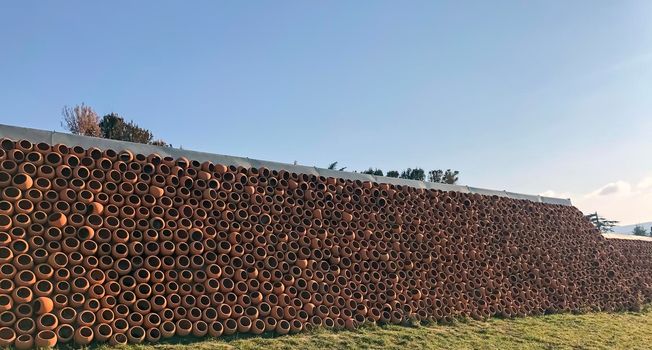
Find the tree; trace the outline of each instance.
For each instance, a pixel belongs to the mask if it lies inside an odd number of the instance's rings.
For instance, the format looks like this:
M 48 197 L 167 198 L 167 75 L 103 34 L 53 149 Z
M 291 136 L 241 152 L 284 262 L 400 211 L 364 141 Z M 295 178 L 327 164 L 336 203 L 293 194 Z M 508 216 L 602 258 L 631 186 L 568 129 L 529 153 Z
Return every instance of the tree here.
M 370 167 L 369 169 L 361 172 L 363 174 L 368 174 L 378 176 L 383 176 L 383 171 L 380 169 L 374 169 Z
M 148 144 L 152 142 L 153 134 L 148 130 L 140 127 L 132 121 L 127 123 L 124 119 L 115 113 L 110 113 L 112 114 L 105 115 L 99 123 L 100 128 L 102 132 L 102 137 L 109 139 L 119 140 L 139 143 Z
M 456 184 L 458 180 L 459 171 L 455 170 L 455 171 L 450 170 L 452 169 L 448 169 L 444 172 L 442 182 L 448 184 Z
M 648 236 L 647 231 L 644 227 L 640 225 L 636 225 L 633 230 L 632 233 L 637 236 Z
M 332 170 L 343 171 L 347 168 L 345 167 L 344 167 L 337 169 L 338 161 L 336 161 L 330 164 L 329 165 L 327 169 Z
M 429 182 L 440 183 L 442 182 L 443 175 L 443 171 L 440 169 L 436 170 L 430 170 L 428 173 L 428 180 Z
M 64 106 L 62 112 L 63 118 L 61 125 L 73 134 L 98 137 L 117 140 L 171 147 L 171 145 L 161 139 L 153 140 L 153 135 L 151 131 L 140 127 L 132 121 L 127 122 L 121 117 L 114 113 L 109 114 L 100 119 L 95 111 L 90 107 L 83 104 L 72 107 Z
M 436 183 L 455 184 L 458 180 L 459 171 L 448 169 L 445 171 L 438 169 L 436 170 L 432 170 L 428 172 L 428 181 Z
M 409 168 L 407 169 L 401 173 L 400 178 L 416 180 L 422 181 L 425 180 L 425 174 L 424 170 L 420 168 L 417 168 L 413 169 Z
M 589 214 L 584 216 L 593 224 L 597 227 L 600 232 L 604 233 L 609 232 L 613 232 L 613 227 L 619 222 L 614 220 L 608 220 L 601 216 L 600 217 L 596 211 L 595 213 Z
M 387 172 L 386 175 L 388 177 L 394 178 L 398 178 L 399 176 L 399 172 L 395 170 L 391 170 Z
M 99 124 L 99 120 L 98 116 L 92 108 L 83 103 L 72 108 L 64 105 L 62 112 L 63 120 L 61 123 L 62 126 L 72 133 L 77 135 L 92 136 L 97 137 L 101 136 L 101 132 Z

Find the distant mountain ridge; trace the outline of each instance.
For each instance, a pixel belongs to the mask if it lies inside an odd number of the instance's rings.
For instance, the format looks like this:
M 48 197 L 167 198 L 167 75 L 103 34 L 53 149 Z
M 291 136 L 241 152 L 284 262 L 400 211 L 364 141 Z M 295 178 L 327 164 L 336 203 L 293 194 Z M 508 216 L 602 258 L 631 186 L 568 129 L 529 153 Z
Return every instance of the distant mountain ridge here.
M 652 222 L 646 222 L 642 223 L 629 225 L 617 226 L 613 227 L 613 229 L 614 233 L 627 234 L 632 234 L 634 227 L 638 225 L 644 227 L 648 233 L 649 233 L 652 226 Z

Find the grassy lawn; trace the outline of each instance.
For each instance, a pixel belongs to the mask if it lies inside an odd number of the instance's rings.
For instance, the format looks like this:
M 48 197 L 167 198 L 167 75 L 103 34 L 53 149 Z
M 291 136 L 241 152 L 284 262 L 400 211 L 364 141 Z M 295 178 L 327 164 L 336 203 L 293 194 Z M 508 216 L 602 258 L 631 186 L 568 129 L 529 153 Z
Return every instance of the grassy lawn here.
M 566 314 L 524 318 L 508 320 L 504 319 L 491 319 L 485 322 L 475 321 L 464 321 L 446 325 L 437 324 L 413 327 L 391 326 L 368 326 L 355 331 L 330 331 L 321 329 L 313 332 L 286 336 L 238 337 L 217 340 L 211 339 L 149 345 L 128 346 L 127 348 L 148 350 L 159 349 L 191 350 L 214 349 L 262 349 L 266 350 L 281 349 L 350 349 L 490 349 L 494 350 L 509 349 L 652 349 L 652 310 L 648 307 L 645 311 L 638 313 L 594 313 L 579 315 Z M 102 346 L 99 348 L 109 350 L 109 347 Z

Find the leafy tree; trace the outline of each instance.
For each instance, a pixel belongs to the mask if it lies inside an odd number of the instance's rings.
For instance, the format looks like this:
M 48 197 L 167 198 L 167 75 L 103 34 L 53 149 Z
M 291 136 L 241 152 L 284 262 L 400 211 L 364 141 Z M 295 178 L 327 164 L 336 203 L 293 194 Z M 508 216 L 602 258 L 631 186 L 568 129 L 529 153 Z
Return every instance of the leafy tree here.
M 443 178 L 443 171 L 440 169 L 436 170 L 430 170 L 428 173 L 428 181 L 431 182 L 437 183 L 441 183 Z
M 119 140 L 139 143 L 148 144 L 152 142 L 153 134 L 148 130 L 140 127 L 133 122 L 134 121 L 127 122 L 121 117 L 114 112 L 103 117 L 99 124 L 102 132 L 102 137 L 109 139 Z
M 613 227 L 619 222 L 614 220 L 608 220 L 601 216 L 599 216 L 597 212 L 590 214 L 584 216 L 590 221 L 590 222 L 596 226 L 600 232 L 604 233 L 609 232 L 613 232 Z
M 432 170 L 428 172 L 428 181 L 436 183 L 455 184 L 458 180 L 459 171 L 452 171 L 450 168 L 445 171 L 439 169 L 436 170 Z
M 420 168 L 416 168 L 414 169 L 408 168 L 401 173 L 400 178 L 416 180 L 422 181 L 425 180 L 425 174 L 424 170 Z
M 455 171 L 450 170 L 452 169 L 447 169 L 444 173 L 443 175 L 442 182 L 448 184 L 456 184 L 458 180 L 459 171 L 455 170 Z
M 633 230 L 632 233 L 637 236 L 648 236 L 647 231 L 644 227 L 640 225 L 636 225 Z
M 383 176 L 383 171 L 380 169 L 373 169 L 370 167 L 369 169 L 361 172 L 363 174 L 368 174 L 378 176 Z
M 339 168 L 339 169 L 337 168 L 338 162 L 339 161 L 335 161 L 335 162 L 329 164 L 328 168 L 326 169 L 332 170 L 343 171 L 347 168 L 345 167 Z
M 399 177 L 399 172 L 395 170 L 391 170 L 386 173 L 387 178 L 388 177 L 397 178 Z
M 61 125 L 73 134 L 98 137 L 117 140 L 171 147 L 171 145 L 161 139 L 153 141 L 153 135 L 151 131 L 140 127 L 132 121 L 127 122 L 121 117 L 114 113 L 109 114 L 100 119 L 95 111 L 89 106 L 83 104 L 72 107 L 64 106 L 62 112 L 63 118 Z
M 98 116 L 92 108 L 83 103 L 72 108 L 64 105 L 62 112 L 63 120 L 61 123 L 62 126 L 72 133 L 77 135 L 92 136 L 97 137 L 101 136 L 101 132 L 99 124 L 99 120 Z

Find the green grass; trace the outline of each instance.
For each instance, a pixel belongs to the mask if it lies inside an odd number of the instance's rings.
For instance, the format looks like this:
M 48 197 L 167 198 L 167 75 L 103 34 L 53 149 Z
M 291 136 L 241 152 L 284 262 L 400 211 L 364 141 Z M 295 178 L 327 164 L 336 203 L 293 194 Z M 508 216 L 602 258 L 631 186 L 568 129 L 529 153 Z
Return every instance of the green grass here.
M 124 348 L 134 350 L 138 349 L 145 350 L 163 349 L 186 350 L 231 349 L 262 349 L 266 350 L 285 349 L 325 350 L 330 349 L 488 349 L 496 350 L 513 349 L 652 349 L 652 311 L 649 307 L 644 311 L 637 313 L 593 313 L 578 315 L 564 314 L 514 319 L 491 319 L 487 321 L 463 321 L 448 325 L 436 324 L 412 327 L 402 326 L 367 326 L 355 331 L 331 331 L 322 329 L 311 332 L 285 336 L 241 337 L 232 337 L 225 339 L 210 339 L 151 345 L 132 345 Z M 111 348 L 101 345 L 100 349 L 107 350 Z

